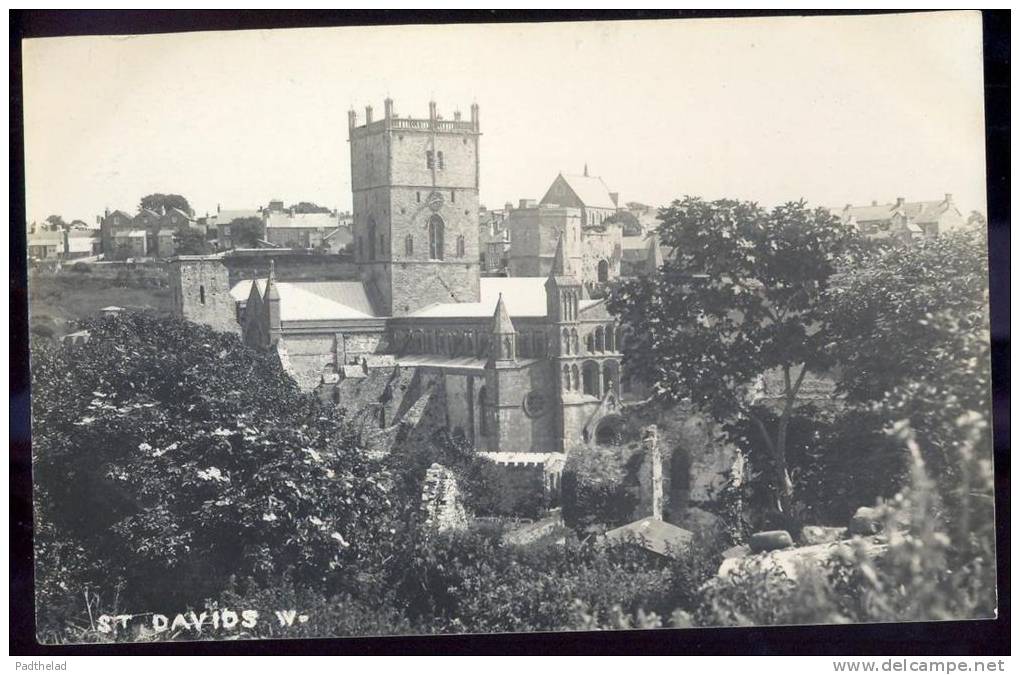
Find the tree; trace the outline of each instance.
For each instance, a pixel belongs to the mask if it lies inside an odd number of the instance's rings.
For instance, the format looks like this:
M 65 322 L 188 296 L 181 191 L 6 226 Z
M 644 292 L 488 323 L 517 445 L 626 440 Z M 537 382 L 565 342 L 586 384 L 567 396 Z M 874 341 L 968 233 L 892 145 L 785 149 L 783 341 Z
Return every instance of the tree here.
M 788 203 L 768 211 L 754 203 L 730 200 L 707 201 L 688 196 L 660 211 L 659 235 L 662 246 L 674 250 L 657 274 L 627 281 L 613 289 L 609 305 L 629 330 L 625 346 L 625 362 L 633 372 L 651 385 L 656 396 L 673 401 L 689 397 L 694 404 L 722 421 L 751 420 L 768 450 L 775 475 L 776 505 L 781 512 L 789 513 L 793 488 L 786 459 L 787 432 L 797 405 L 797 396 L 808 373 L 823 374 L 833 361 L 825 347 L 831 339 L 821 311 L 823 297 L 842 257 L 855 253 L 858 239 L 853 229 L 824 209 L 809 210 L 803 202 Z M 755 401 L 755 391 L 767 373 L 774 373 L 779 387 L 773 424 L 769 422 L 770 409 Z
M 906 419 L 915 431 L 927 466 L 947 498 L 958 504 L 968 461 L 963 455 L 971 425 L 960 423 L 975 416 L 989 419 L 991 382 L 989 349 L 987 245 L 983 230 L 948 233 L 933 239 L 869 253 L 857 270 L 839 277 L 829 290 L 826 320 L 841 338 L 827 347 L 843 373 L 837 386 L 851 404 L 877 411 L 891 424 Z M 990 438 L 986 424 L 976 446 L 982 457 L 991 460 Z
M 92 336 L 87 346 L 39 348 L 33 351 L 33 448 L 39 546 L 47 555 L 38 559 L 42 591 L 59 595 L 60 586 L 87 587 L 112 599 L 116 582 L 123 584 L 118 596 L 137 605 L 182 606 L 222 592 L 232 575 L 257 583 L 276 581 L 286 572 L 296 581 L 337 589 L 354 583 L 353 574 L 388 552 L 389 517 L 387 477 L 357 444 L 353 430 L 334 408 L 300 392 L 272 356 L 245 348 L 235 336 L 171 318 L 134 312 L 86 320 L 82 325 Z
M 211 252 L 211 247 L 203 234 L 197 229 L 187 228 L 174 234 L 176 249 L 176 253 L 182 255 L 203 255 Z
M 179 194 L 170 194 L 155 193 L 145 196 L 141 199 L 139 209 L 147 209 L 159 213 L 163 213 L 173 208 L 177 208 L 185 213 L 191 214 L 191 208 L 187 199 Z
M 229 225 L 230 231 L 230 237 L 234 247 L 245 248 L 257 248 L 259 240 L 265 239 L 265 226 L 263 220 L 257 217 L 247 217 L 232 220 Z
M 619 211 L 603 221 L 608 224 L 619 223 L 622 227 L 624 236 L 637 236 L 643 233 L 643 229 L 638 219 L 631 211 Z
M 46 218 L 47 229 L 54 231 L 61 231 L 69 229 L 70 225 L 64 221 L 64 219 L 59 215 L 51 215 Z
M 319 213 L 330 213 L 330 209 L 326 207 L 323 207 L 311 202 L 302 201 L 291 206 L 290 209 L 296 214 Z

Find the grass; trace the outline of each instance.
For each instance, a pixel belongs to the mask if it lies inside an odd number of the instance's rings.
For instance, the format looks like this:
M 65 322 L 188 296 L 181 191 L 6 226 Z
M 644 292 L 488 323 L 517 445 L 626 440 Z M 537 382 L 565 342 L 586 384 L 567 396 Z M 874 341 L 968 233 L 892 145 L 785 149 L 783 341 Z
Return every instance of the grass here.
M 172 307 L 171 289 L 145 284 L 136 280 L 112 280 L 91 277 L 87 274 L 69 273 L 58 276 L 32 275 L 29 279 L 29 301 L 30 323 L 33 334 L 43 337 L 58 337 L 74 330 L 75 321 L 96 314 L 101 308 L 113 305 L 133 310 L 150 309 L 162 314 L 170 314 Z

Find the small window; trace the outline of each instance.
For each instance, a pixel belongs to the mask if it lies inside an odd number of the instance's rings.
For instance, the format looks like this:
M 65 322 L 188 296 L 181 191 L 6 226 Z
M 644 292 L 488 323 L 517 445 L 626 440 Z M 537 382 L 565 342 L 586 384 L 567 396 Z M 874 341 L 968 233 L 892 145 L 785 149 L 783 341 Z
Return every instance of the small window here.
M 419 204 L 421 201 L 421 195 L 420 191 L 418 192 L 416 192 L 416 200 Z
M 204 305 L 206 304 L 206 297 L 205 292 L 204 285 L 200 285 L 200 303 Z
M 434 155 L 432 150 L 426 150 L 426 164 L 428 169 L 435 169 L 435 162 Z
M 463 235 L 459 235 L 457 239 L 457 256 L 462 258 L 465 254 L 465 239 Z
M 385 240 L 385 235 L 379 235 L 379 248 L 380 256 L 386 255 Z
M 436 154 L 438 154 L 438 168 L 441 170 L 445 169 L 444 152 L 440 151 Z
M 455 203 L 456 202 L 455 195 L 456 194 L 454 190 L 451 190 L 450 195 L 451 199 L 451 203 Z

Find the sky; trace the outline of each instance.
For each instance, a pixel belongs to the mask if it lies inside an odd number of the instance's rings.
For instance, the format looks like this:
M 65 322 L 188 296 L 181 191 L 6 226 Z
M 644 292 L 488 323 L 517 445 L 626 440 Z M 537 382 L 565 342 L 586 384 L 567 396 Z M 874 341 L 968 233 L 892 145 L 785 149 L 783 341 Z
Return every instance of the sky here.
M 429 99 L 446 119 L 479 103 L 481 128 L 481 201 L 492 209 L 523 198 L 540 199 L 558 172 L 581 173 L 585 164 L 625 200 L 658 206 L 685 195 L 750 199 L 768 205 L 799 199 L 826 206 L 938 199 L 951 192 L 962 213 L 986 208 L 980 15 L 976 11 L 875 16 L 328 28 L 33 39 L 23 46 L 27 217 L 38 221 L 51 214 L 91 221 L 106 208 L 134 211 L 141 196 L 155 192 L 184 194 L 199 216 L 223 208 L 256 208 L 275 198 L 351 208 L 347 110 L 372 105 L 378 118 L 389 95 L 399 116 L 427 117 Z

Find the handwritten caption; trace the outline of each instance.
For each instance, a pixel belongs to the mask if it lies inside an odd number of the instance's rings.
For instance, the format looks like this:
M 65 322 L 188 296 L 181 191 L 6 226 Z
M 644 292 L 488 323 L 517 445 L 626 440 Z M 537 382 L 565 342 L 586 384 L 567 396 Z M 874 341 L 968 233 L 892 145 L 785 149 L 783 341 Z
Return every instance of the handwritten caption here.
M 115 633 L 128 630 L 150 631 L 154 633 L 175 632 L 183 631 L 196 633 L 221 631 L 248 630 L 256 628 L 266 614 L 253 609 L 236 611 L 229 609 L 216 609 L 208 611 L 197 612 L 193 611 L 178 613 L 172 616 L 158 613 L 103 615 L 99 616 L 96 622 L 96 629 L 103 633 Z M 270 614 L 269 622 L 275 620 L 279 627 L 285 628 L 306 623 L 309 619 L 308 615 L 300 613 L 296 610 L 277 610 Z

